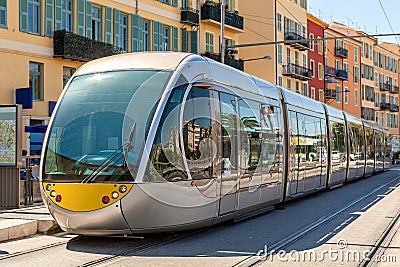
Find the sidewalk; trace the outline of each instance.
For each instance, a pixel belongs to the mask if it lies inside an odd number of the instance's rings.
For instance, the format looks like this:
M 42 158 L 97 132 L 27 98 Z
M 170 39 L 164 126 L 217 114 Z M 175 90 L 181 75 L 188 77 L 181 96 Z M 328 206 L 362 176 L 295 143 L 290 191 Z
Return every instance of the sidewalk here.
M 38 233 L 44 233 L 58 229 L 58 226 L 52 217 L 47 209 L 44 204 L 38 204 L 28 207 L 23 207 L 19 209 L 5 210 L 0 210 L 0 243 L 8 240 L 21 238 L 37 234 Z

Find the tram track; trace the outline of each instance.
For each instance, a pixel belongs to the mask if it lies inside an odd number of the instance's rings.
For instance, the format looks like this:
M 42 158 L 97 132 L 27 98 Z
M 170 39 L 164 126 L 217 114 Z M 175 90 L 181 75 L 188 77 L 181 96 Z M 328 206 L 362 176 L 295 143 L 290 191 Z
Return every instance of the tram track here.
M 316 221 L 307 225 L 285 238 L 279 241 L 268 247 L 269 252 L 263 252 L 267 254 L 261 256 L 268 257 L 277 252 L 283 249 L 289 245 L 301 239 L 312 232 L 325 225 L 362 201 L 373 195 L 380 190 L 392 184 L 396 184 L 390 187 L 387 193 L 392 191 L 396 188 L 400 186 L 400 175 L 386 183 L 377 187 L 372 191 L 368 194 L 360 197 L 343 206 L 335 211 L 329 214 L 322 217 Z M 378 252 L 378 249 L 384 241 L 389 235 L 389 233 L 396 227 L 394 227 L 399 220 L 400 211 L 384 232 L 371 251 L 368 258 L 372 259 L 374 255 Z M 262 261 L 262 257 L 257 254 L 250 256 L 234 265 L 234 267 L 241 267 L 254 266 Z M 360 266 L 364 267 L 369 266 L 370 262 L 368 261 L 360 264 Z

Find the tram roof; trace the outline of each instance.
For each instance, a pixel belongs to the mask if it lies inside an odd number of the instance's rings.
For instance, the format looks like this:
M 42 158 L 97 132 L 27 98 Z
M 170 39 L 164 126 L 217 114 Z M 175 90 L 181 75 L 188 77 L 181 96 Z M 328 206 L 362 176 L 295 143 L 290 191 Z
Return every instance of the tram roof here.
M 138 53 L 134 53 L 122 54 L 103 58 L 88 62 L 79 69 L 76 74 L 81 75 L 92 73 L 120 70 L 135 69 L 150 69 L 169 70 L 173 71 L 185 58 L 191 55 L 187 53 L 169 52 L 142 52 Z

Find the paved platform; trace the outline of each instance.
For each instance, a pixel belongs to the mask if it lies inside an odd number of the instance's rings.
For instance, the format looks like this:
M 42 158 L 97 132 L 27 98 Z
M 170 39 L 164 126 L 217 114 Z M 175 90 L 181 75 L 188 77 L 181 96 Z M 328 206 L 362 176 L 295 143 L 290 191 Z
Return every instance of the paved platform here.
M 23 207 L 18 209 L 4 210 L 0 210 L 0 242 L 21 238 L 37 234 L 38 233 L 45 233 L 57 230 L 58 226 L 52 217 L 47 209 L 44 204 L 36 204 L 33 206 L 27 207 Z

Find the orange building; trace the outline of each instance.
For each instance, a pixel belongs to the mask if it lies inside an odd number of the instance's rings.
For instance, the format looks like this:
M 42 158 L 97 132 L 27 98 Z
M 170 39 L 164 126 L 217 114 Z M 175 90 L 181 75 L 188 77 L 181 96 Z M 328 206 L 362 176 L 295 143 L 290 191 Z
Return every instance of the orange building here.
M 336 23 L 331 23 L 325 31 L 325 38 L 331 38 L 333 37 L 338 39 L 328 39 L 325 43 L 325 74 L 326 90 L 325 94 L 326 98 L 325 102 L 329 105 L 347 112 L 356 116 L 361 117 L 361 103 L 360 99 L 361 93 L 361 85 L 360 72 L 361 60 L 360 55 L 362 43 L 356 39 L 350 38 L 341 38 L 350 34 L 345 34 L 341 32 L 341 27 L 344 26 Z

